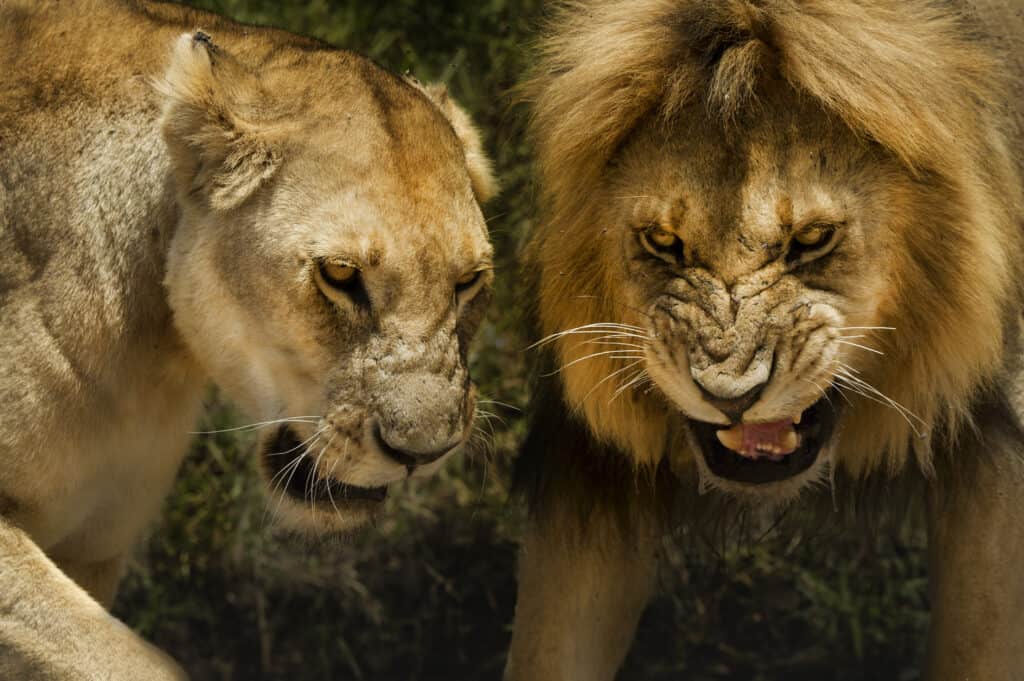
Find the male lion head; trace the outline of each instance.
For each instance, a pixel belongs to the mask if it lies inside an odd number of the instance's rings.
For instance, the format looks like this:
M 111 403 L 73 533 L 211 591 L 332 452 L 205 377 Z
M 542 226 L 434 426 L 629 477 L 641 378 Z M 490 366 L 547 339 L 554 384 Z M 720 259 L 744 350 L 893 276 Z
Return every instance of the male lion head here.
M 390 74 L 357 55 L 316 45 L 260 46 L 235 33 L 212 38 L 198 33 L 180 37 L 160 89 L 164 97 L 164 135 L 170 150 L 182 214 L 171 248 L 166 282 L 177 326 L 212 378 L 268 429 L 262 447 L 264 473 L 290 515 L 330 528 L 362 522 L 384 498 L 390 482 L 431 473 L 467 440 L 474 416 L 475 396 L 467 366 L 467 347 L 484 314 L 491 282 L 491 251 L 479 203 L 491 193 L 493 183 L 475 131 L 445 95 Z
M 1000 372 L 1007 343 L 1015 336 L 1021 187 L 997 93 L 999 67 L 962 27 L 970 18 L 926 2 L 902 3 L 897 13 L 884 2 L 664 1 L 602 0 L 561 15 L 531 88 L 547 215 L 532 244 L 531 258 L 540 279 L 539 319 L 552 347 L 566 400 L 597 436 L 631 453 L 638 464 L 654 465 L 668 453 L 676 466 L 696 465 L 703 483 L 756 499 L 789 497 L 827 471 L 830 460 L 855 476 L 883 466 L 899 469 L 911 454 L 927 472 L 935 433 L 955 434 L 977 393 Z

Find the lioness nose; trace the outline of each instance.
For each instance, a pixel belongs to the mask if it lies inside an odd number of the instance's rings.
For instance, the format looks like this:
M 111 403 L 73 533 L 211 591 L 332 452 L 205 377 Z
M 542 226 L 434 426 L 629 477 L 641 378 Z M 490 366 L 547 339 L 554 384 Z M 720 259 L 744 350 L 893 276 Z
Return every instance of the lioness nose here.
M 705 400 L 726 415 L 734 423 L 739 421 L 743 413 L 759 399 L 765 384 L 758 384 L 743 394 L 732 398 L 722 398 L 707 390 L 701 383 L 696 382 Z
M 459 440 L 452 441 L 430 451 L 422 451 L 414 450 L 398 442 L 390 443 L 378 424 L 374 429 L 374 434 L 377 445 L 384 454 L 398 463 L 407 467 L 418 467 L 434 462 L 450 452 L 460 444 Z

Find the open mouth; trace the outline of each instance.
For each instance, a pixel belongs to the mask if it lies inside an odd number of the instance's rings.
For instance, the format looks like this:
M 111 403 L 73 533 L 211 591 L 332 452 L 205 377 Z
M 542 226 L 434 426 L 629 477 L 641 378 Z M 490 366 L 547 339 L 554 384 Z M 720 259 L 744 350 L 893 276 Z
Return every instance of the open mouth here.
M 691 420 L 691 425 L 708 469 L 716 476 L 732 481 L 749 484 L 764 484 L 787 480 L 809 469 L 816 461 L 823 447 L 830 441 L 836 421 L 836 412 L 829 398 L 822 398 L 798 415 L 788 419 L 767 423 L 739 423 L 727 428 L 717 425 Z
M 336 506 L 348 502 L 368 502 L 381 503 L 387 496 L 387 487 L 362 487 L 346 484 L 334 479 L 325 478 L 316 474 L 316 463 L 297 434 L 288 425 L 277 429 L 274 437 L 269 440 L 262 453 L 263 463 L 270 478 L 292 498 L 301 502 L 321 502 Z

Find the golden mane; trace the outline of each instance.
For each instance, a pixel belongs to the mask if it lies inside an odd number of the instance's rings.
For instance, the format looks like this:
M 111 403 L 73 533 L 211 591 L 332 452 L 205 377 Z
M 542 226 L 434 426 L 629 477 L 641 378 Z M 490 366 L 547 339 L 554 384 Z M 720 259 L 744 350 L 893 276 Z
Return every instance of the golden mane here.
M 531 132 L 536 146 L 544 215 L 532 237 L 527 258 L 539 277 L 538 318 L 544 335 L 591 323 L 630 322 L 630 313 L 608 302 L 617 283 L 597 255 L 597 212 L 605 170 L 636 126 L 655 117 L 669 124 L 696 103 L 726 126 L 757 112 L 763 94 L 787 89 L 884 149 L 918 180 L 921 188 L 897 226 L 909 247 L 892 255 L 901 277 L 886 293 L 885 309 L 901 332 L 879 342 L 886 353 L 885 366 L 901 368 L 876 377 L 878 387 L 920 416 L 934 435 L 953 436 L 970 418 L 971 405 L 981 390 L 998 382 L 1018 330 L 1020 218 L 1023 202 L 1014 116 L 1001 102 L 1009 82 L 999 49 L 970 14 L 927 0 L 838 2 L 817 0 L 568 0 L 557 7 L 541 45 L 539 62 L 524 89 L 533 109 Z M 596 383 L 623 365 L 601 357 L 562 370 L 561 377 L 569 405 L 584 416 L 597 437 L 630 451 L 638 463 L 654 464 L 664 454 L 669 416 L 662 402 L 640 395 L 612 399 L 615 386 Z M 932 437 L 912 438 L 912 427 L 890 408 L 864 405 L 847 418 L 842 463 L 855 475 L 885 464 L 892 470 L 901 468 L 912 450 L 925 471 L 931 468 Z M 560 340 L 554 344 L 563 364 L 581 354 Z

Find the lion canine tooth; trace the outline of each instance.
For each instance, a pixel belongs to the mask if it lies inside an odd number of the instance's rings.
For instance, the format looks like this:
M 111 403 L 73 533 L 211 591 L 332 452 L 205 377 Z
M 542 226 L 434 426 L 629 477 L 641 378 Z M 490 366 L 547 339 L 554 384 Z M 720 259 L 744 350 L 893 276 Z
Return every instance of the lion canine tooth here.
M 802 412 L 794 416 L 792 420 L 793 424 L 798 424 L 801 422 L 802 418 Z
M 717 438 L 722 445 L 735 452 L 741 452 L 743 444 L 743 436 L 739 428 L 732 428 L 725 430 L 720 430 L 716 431 Z
M 780 444 L 780 452 L 792 452 L 798 447 L 799 441 L 799 435 L 792 429 L 788 429 L 782 436 Z

